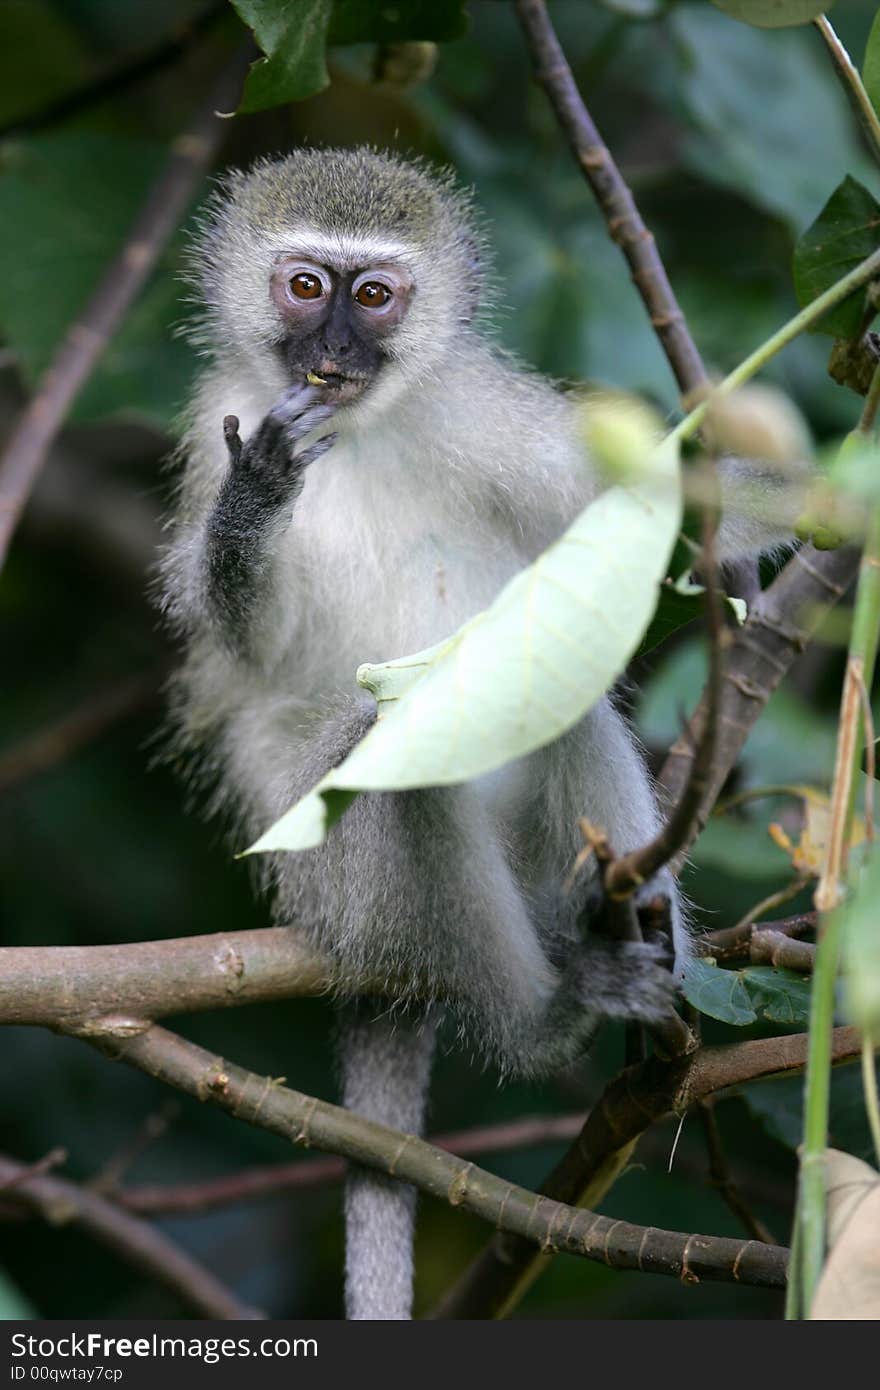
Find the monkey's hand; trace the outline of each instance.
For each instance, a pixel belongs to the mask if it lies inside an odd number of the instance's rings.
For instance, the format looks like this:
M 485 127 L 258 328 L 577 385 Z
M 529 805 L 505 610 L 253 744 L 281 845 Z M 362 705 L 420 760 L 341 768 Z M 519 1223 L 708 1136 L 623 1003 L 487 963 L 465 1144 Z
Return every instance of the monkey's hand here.
M 297 446 L 314 430 L 332 416 L 334 408 L 322 402 L 322 393 L 314 386 L 300 385 L 287 392 L 269 412 L 249 440 L 243 444 L 238 433 L 239 421 L 235 415 L 226 416 L 222 424 L 230 464 L 230 479 L 237 494 L 247 493 L 251 508 L 256 502 L 273 511 L 293 501 L 302 488 L 305 470 L 331 448 L 337 436 L 332 433 L 322 436 L 297 452 Z
M 334 412 L 321 401 L 321 392 L 310 386 L 300 386 L 287 393 L 267 415 L 251 438 L 243 444 L 238 433 L 239 420 L 233 414 L 224 418 L 223 431 L 229 458 L 229 469 L 207 523 L 205 552 L 206 568 L 206 596 L 209 609 L 227 645 L 241 655 L 252 640 L 251 625 L 267 582 L 267 553 L 277 532 L 274 523 L 285 511 L 289 513 L 303 485 L 305 469 L 330 449 L 336 435 L 325 435 L 297 450 L 297 446 Z
M 684 925 L 677 887 L 668 870 L 664 870 L 621 903 L 609 904 L 598 889 L 585 906 L 579 921 L 588 976 L 596 992 L 594 1001 L 604 1015 L 657 1023 L 673 1007 L 681 974 L 689 952 L 687 930 Z

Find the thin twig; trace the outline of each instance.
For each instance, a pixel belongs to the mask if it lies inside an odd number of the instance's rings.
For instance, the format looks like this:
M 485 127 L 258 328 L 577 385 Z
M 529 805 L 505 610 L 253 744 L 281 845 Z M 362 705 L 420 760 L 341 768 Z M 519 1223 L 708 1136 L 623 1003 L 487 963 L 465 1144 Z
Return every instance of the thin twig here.
M 880 122 L 860 76 L 848 53 L 827 17 L 823 14 L 812 20 L 823 39 L 833 62 L 836 74 L 856 115 L 870 151 L 876 160 L 880 160 Z
M 728 1207 L 752 1238 L 771 1245 L 776 1243 L 772 1235 L 762 1221 L 752 1212 L 733 1179 L 729 1169 L 715 1113 L 714 1101 L 710 1098 L 700 1102 L 697 1108 L 703 1129 L 709 1162 L 709 1172 L 713 1184 Z
M 713 775 L 721 700 L 722 652 L 726 632 L 722 607 L 715 549 L 717 511 L 708 505 L 703 508 L 701 567 L 704 577 L 704 599 L 708 668 L 705 715 L 684 783 L 667 819 L 653 840 L 616 860 L 606 871 L 604 880 L 606 891 L 612 898 L 630 893 L 654 876 L 660 868 L 676 859 L 693 838 Z M 714 467 L 706 461 L 706 466 L 718 482 Z
M 581 1132 L 542 1185 L 543 1193 L 565 1203 L 595 1205 L 630 1160 L 637 1139 L 656 1121 L 668 1114 L 682 1114 L 703 1098 L 760 1078 L 802 1070 L 807 1057 L 807 1034 L 741 1042 L 723 1047 L 703 1047 L 688 1057 L 664 1061 L 655 1056 L 639 1066 L 624 1071 L 609 1084 L 589 1114 Z M 498 1234 L 488 1243 L 444 1298 L 434 1315 L 446 1318 L 506 1318 L 534 1281 L 547 1268 L 548 1260 L 527 1242 L 509 1234 Z M 840 1062 L 858 1057 L 861 1040 L 855 1027 L 834 1030 L 834 1057 Z
M 590 185 L 608 225 L 610 235 L 626 257 L 635 284 L 683 395 L 694 402 L 708 385 L 708 377 L 658 253 L 653 236 L 643 222 L 631 192 L 585 106 L 547 12 L 544 0 L 516 0 L 516 10 L 533 62 L 536 79 L 544 89 L 575 156 Z
M 805 877 L 797 877 L 782 889 L 768 895 L 752 907 L 735 926 L 729 929 L 734 933 L 750 926 L 766 913 L 784 904 L 804 890 L 810 880 Z
M 239 53 L 226 67 L 187 132 L 174 141 L 167 165 L 149 192 L 119 256 L 109 265 L 79 318 L 70 326 L 30 401 L 19 418 L 0 461 L 0 567 L 4 561 L 11 537 L 50 447 L 70 407 L 147 278 L 194 195 L 198 183 L 212 161 L 229 126 L 217 118 L 217 110 L 227 110 L 234 102 L 245 67 L 245 54 Z
M 849 547 L 822 553 L 807 545 L 798 551 L 757 601 L 744 626 L 733 634 L 723 660 L 721 697 L 714 764 L 705 797 L 695 819 L 693 839 L 702 831 L 718 794 L 765 705 L 832 605 L 840 600 L 854 578 L 858 567 L 858 553 Z M 706 719 L 709 700 L 705 690 L 682 736 L 673 745 L 658 778 L 666 801 L 675 803 L 685 783 Z M 685 845 L 677 862 L 684 862 Z
M 253 1320 L 265 1316 L 240 1301 L 209 1272 L 181 1250 L 162 1233 L 103 1197 L 69 1181 L 54 1176 L 38 1175 L 27 1165 L 2 1156 L 0 1160 L 0 1183 L 3 1187 L 4 1196 L 26 1205 L 52 1225 L 75 1222 L 141 1272 L 171 1290 L 196 1312 L 208 1318 Z
M 133 1136 L 102 1165 L 100 1169 L 87 1183 L 89 1190 L 118 1199 L 118 1191 L 123 1177 L 148 1148 L 164 1136 L 180 1111 L 180 1106 L 175 1100 L 165 1101 L 161 1107 L 146 1117 Z M 138 1209 L 127 1203 L 121 1203 L 131 1210 Z
M 748 957 L 755 926 L 750 921 L 735 926 L 708 932 L 698 938 L 697 947 L 699 952 L 721 962 Z M 818 916 L 813 910 L 783 919 L 760 923 L 759 930 L 769 930 L 795 938 L 800 938 L 815 930 Z
M 21 1164 L 18 1171 L 0 1181 L 0 1193 L 4 1196 L 12 1190 L 20 1186 L 31 1178 L 40 1176 L 63 1164 L 67 1161 L 67 1150 L 60 1147 L 55 1147 L 41 1158 L 30 1164 Z
M 234 1116 L 296 1143 L 342 1154 L 351 1161 L 419 1188 L 425 1193 L 471 1213 L 547 1252 L 568 1252 L 615 1267 L 662 1273 L 687 1281 L 720 1280 L 778 1288 L 784 1286 L 788 1252 L 781 1248 L 721 1238 L 658 1230 L 617 1221 L 534 1194 L 412 1136 L 407 1136 L 342 1108 L 292 1090 L 270 1078 L 257 1076 L 155 1025 L 133 1035 L 114 1030 L 110 1022 L 106 1033 L 85 1038 L 110 1055 Z
M 129 1210 L 144 1214 L 193 1213 L 276 1195 L 281 1192 L 296 1191 L 342 1182 L 345 1172 L 344 1160 L 334 1157 L 259 1167 L 196 1183 L 129 1187 L 113 1192 L 113 1199 Z M 553 1116 L 539 1116 L 428 1137 L 430 1144 L 463 1157 L 477 1154 L 516 1151 L 572 1139 L 584 1124 L 584 1114 Z
M 858 690 L 863 722 L 863 739 L 865 751 L 865 777 L 863 796 L 865 832 L 865 838 L 869 845 L 873 843 L 875 836 L 874 805 L 874 791 L 876 775 L 876 741 L 874 723 L 869 694 L 864 679 L 858 681 Z

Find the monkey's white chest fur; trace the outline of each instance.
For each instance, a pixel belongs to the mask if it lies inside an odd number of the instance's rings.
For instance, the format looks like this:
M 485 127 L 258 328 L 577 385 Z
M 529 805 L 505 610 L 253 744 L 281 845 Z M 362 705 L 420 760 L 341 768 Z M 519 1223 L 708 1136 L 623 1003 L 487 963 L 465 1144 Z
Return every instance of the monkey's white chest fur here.
M 399 434 L 391 444 L 380 429 L 358 443 L 343 441 L 310 469 L 280 549 L 281 583 L 278 589 L 293 623 L 288 637 L 298 694 L 309 706 L 322 710 L 339 694 L 355 689 L 355 673 L 361 662 L 383 662 L 440 642 L 489 603 L 529 558 L 497 517 L 479 514 L 444 462 L 419 446 L 402 447 Z M 511 812 L 526 790 L 527 767 L 519 762 L 479 780 L 476 786 L 484 803 L 502 817 Z
M 415 448 L 404 449 L 398 436 L 393 451 L 379 429 L 364 442 L 342 442 L 309 470 L 281 547 L 282 593 L 295 626 L 289 635 L 297 672 L 308 696 L 322 703 L 332 694 L 353 689 L 358 664 L 389 660 L 441 641 L 487 604 L 527 560 L 511 534 L 489 516 L 480 516 L 440 462 Z

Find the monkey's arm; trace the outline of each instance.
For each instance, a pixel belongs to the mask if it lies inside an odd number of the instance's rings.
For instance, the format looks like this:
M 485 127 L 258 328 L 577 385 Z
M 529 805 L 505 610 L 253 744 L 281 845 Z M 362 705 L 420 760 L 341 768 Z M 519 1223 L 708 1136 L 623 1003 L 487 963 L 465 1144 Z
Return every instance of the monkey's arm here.
M 271 568 L 274 541 L 289 522 L 294 503 L 302 489 L 305 469 L 331 447 L 336 436 L 328 434 L 296 453 L 296 444 L 333 414 L 331 408 L 320 403 L 319 393 L 313 387 L 297 387 L 282 398 L 244 445 L 238 436 L 238 418 L 227 415 L 222 424 L 229 460 L 227 472 L 205 524 L 202 556 L 204 596 L 208 617 L 219 630 L 225 642 L 239 652 L 246 644 L 259 601 L 265 592 Z

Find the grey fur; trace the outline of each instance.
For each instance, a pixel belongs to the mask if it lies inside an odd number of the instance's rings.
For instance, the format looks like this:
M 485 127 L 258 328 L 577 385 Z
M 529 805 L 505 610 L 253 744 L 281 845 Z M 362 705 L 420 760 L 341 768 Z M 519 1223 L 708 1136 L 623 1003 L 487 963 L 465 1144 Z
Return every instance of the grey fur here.
M 174 690 L 178 748 L 214 787 L 213 807 L 233 811 L 242 837 L 259 833 L 349 751 L 374 716 L 353 683 L 359 662 L 386 660 L 439 641 L 491 601 L 504 582 L 538 554 L 597 492 L 567 399 L 548 383 L 494 352 L 472 325 L 481 303 L 482 240 L 465 197 L 424 167 L 368 151 L 303 151 L 228 180 L 195 252 L 207 302 L 201 335 L 210 357 L 193 400 L 181 453 L 186 465 L 163 575 L 167 610 L 185 638 L 186 656 Z M 363 977 L 396 984 L 408 1005 L 368 1027 L 361 1010 L 350 1022 L 343 1049 L 346 1103 L 407 1130 L 421 1128 L 433 1026 L 422 1022 L 433 1004 L 450 1007 L 470 1045 L 505 1071 L 537 1075 L 579 1055 L 603 1015 L 652 1020 L 670 1003 L 674 983 L 655 945 L 615 947 L 595 935 L 588 874 L 566 898 L 560 889 L 579 847 L 578 816 L 603 824 L 618 851 L 630 850 L 656 833 L 659 812 L 639 748 L 607 698 L 558 743 L 470 786 L 358 797 L 320 850 L 277 858 L 264 867 L 278 917 L 322 944 L 354 991 Z M 415 281 L 411 305 L 386 345 L 387 363 L 365 396 L 334 411 L 332 446 L 276 495 L 262 484 L 236 504 L 220 421 L 232 411 L 241 419 L 247 460 L 267 418 L 292 387 L 282 364 L 283 329 L 267 290 L 278 257 L 316 248 L 343 268 L 356 266 L 360 255 L 399 261 Z M 350 1185 L 348 1304 L 353 1317 L 406 1317 L 410 1301 L 413 1194 L 358 1173 Z M 689 953 L 676 887 L 665 872 L 657 885 L 671 898 L 677 973 Z M 218 602 L 216 557 L 233 548 L 236 595 Z M 244 621 L 247 640 L 229 636 Z

